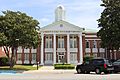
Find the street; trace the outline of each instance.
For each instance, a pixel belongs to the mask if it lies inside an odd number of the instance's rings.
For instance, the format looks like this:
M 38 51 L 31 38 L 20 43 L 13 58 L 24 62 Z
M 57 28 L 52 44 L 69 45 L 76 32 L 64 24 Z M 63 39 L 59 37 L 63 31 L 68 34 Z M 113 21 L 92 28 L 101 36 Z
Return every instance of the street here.
M 65 70 L 60 71 L 58 70 L 56 71 L 30 71 L 21 73 L 11 74 L 3 74 L 5 73 L 1 74 L 0 75 L 0 80 L 120 80 L 120 74 L 98 74 L 100 75 L 93 73 L 95 72 L 93 72 L 89 74 L 77 74 L 75 70 L 73 72 L 73 70 L 71 71 L 67 70 L 69 71 Z

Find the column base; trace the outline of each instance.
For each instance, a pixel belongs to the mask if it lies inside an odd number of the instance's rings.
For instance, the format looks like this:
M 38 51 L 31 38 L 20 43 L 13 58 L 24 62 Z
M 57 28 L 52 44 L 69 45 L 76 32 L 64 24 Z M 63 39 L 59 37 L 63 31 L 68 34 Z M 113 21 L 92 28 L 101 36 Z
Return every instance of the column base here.
M 78 63 L 80 65 L 83 63 L 80 63 L 82 62 Z
M 43 64 L 45 63 L 42 63 L 38 65 L 42 66 L 45 65 Z

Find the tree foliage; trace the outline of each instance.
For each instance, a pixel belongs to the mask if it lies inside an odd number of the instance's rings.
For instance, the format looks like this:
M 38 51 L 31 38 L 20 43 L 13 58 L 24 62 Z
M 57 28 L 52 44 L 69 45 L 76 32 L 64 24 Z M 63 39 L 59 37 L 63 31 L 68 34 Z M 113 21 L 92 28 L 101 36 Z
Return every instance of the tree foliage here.
M 9 51 L 8 48 L 11 48 L 12 50 L 12 55 L 16 53 L 15 52 L 14 50 L 19 46 L 28 47 L 33 47 L 34 45 L 34 47 L 38 45 L 38 38 L 39 40 L 38 32 L 37 30 L 39 26 L 38 27 L 39 22 L 37 20 L 33 19 L 33 17 L 28 16 L 24 13 L 17 11 L 17 12 L 6 10 L 8 11 L 3 11 L 3 15 L 0 16 L 0 47 L 1 45 L 4 49 L 7 56 L 8 56 Z
M 99 20 L 98 19 L 98 24 L 100 29 L 98 33 L 97 32 L 98 37 L 100 37 L 102 42 L 101 43 L 102 47 L 105 47 L 110 49 L 114 49 L 118 50 L 120 46 L 120 0 L 102 0 L 103 4 L 100 5 L 104 7 L 103 13 L 102 11 L 101 16 Z

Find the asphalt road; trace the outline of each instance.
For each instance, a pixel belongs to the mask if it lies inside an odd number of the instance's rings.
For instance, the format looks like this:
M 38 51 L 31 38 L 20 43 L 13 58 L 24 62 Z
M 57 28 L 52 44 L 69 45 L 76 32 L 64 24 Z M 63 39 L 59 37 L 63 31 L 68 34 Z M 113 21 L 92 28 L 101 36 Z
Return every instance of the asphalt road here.
M 7 73 L 0 74 L 0 80 L 120 80 L 120 74 L 102 74 L 98 75 L 94 73 L 86 74 L 76 74 L 76 71 L 38 71 L 32 72 L 32 71 L 30 72 L 26 72 L 14 74 L 5 74 Z

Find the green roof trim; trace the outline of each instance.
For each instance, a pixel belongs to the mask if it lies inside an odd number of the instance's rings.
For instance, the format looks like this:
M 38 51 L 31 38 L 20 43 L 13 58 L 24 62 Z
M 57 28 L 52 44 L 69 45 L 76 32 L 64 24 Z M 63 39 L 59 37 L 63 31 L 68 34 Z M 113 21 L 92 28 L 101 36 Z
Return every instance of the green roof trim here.
M 85 33 L 96 33 L 100 30 L 95 29 L 85 29 Z

